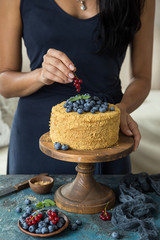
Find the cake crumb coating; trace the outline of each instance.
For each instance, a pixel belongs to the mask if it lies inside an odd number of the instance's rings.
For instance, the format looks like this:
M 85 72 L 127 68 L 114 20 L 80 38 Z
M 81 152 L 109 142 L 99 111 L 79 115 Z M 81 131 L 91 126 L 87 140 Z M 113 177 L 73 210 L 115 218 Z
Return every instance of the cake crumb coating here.
M 76 113 L 78 112 L 69 112 L 68 114 L 63 106 L 65 101 L 52 107 L 52 110 L 50 120 L 50 136 L 53 143 L 58 142 L 69 145 L 70 149 L 83 150 L 92 150 L 102 148 L 110 147 L 114 145 L 118 141 L 119 137 L 120 112 L 119 108 L 113 104 L 109 104 L 109 108 L 114 107 L 116 111 L 106 111 L 105 113 L 97 112 L 93 114 L 88 112 L 81 114 Z

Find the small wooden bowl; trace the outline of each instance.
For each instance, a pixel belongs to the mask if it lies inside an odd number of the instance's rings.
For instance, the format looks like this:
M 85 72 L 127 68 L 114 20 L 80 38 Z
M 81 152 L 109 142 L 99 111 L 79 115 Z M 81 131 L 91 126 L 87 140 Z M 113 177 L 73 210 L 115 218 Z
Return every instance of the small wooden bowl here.
M 29 181 L 29 185 L 30 187 L 35 193 L 40 194 L 45 194 L 50 192 L 53 186 L 54 180 L 52 177 L 46 176 L 38 176 L 31 178 Z

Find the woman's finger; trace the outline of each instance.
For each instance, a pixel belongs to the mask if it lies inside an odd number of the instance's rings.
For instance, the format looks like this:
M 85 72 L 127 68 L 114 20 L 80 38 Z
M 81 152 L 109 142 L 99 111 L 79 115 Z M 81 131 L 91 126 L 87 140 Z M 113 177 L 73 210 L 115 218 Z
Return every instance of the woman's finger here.
M 56 58 L 61 60 L 63 63 L 68 68 L 72 71 L 76 71 L 76 68 L 73 63 L 67 56 L 66 54 L 58 50 L 54 49 L 49 49 L 47 53 L 49 55 Z
M 46 64 L 44 61 L 42 65 L 44 67 L 42 68 L 46 70 L 46 74 L 47 72 L 47 71 L 54 76 L 58 76 L 57 77 L 55 80 L 55 82 L 57 78 L 58 79 L 60 80 L 57 82 L 64 83 L 68 83 L 74 81 L 70 78 L 65 76 L 65 74 L 63 72 L 59 71 L 59 69 L 54 66 L 50 64 Z M 46 76 L 47 75 L 43 76 L 46 77 Z
M 73 79 L 74 77 L 74 75 L 72 71 L 67 67 L 64 64 L 60 59 L 53 57 L 50 55 L 46 54 L 45 56 L 44 54 L 44 58 L 43 56 L 45 66 L 47 67 L 48 64 L 49 70 L 50 72 L 54 72 L 53 73 L 66 81 L 69 81 L 67 80 L 68 78 Z
M 130 129 L 133 134 L 135 143 L 134 146 L 134 152 L 138 147 L 140 142 L 141 136 L 140 132 L 138 128 L 138 124 L 134 121 L 130 115 L 128 115 L 128 125 Z

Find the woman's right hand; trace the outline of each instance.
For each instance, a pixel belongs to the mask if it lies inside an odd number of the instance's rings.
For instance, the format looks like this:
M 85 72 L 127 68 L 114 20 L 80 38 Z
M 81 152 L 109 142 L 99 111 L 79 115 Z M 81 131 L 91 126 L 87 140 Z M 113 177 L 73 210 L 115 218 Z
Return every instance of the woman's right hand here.
M 71 83 L 73 80 L 74 76 L 73 72 L 76 71 L 76 68 L 72 62 L 67 56 L 66 54 L 58 50 L 54 49 L 49 49 L 45 55 L 43 56 L 43 60 L 40 77 L 40 81 L 46 85 L 50 85 L 56 82 L 64 84 Z

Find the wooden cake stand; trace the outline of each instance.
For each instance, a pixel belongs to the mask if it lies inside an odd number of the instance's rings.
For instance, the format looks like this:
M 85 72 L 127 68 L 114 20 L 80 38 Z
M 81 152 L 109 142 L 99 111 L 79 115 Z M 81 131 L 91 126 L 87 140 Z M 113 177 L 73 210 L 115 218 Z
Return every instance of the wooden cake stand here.
M 55 193 L 55 200 L 56 204 L 59 208 L 69 212 L 78 213 L 84 213 L 86 214 L 97 213 L 103 210 L 107 203 L 107 208 L 109 209 L 113 207 L 115 202 L 115 196 L 114 192 L 110 188 L 103 184 L 96 182 L 93 176 L 94 168 L 93 163 L 112 161 L 126 156 L 133 151 L 134 141 L 132 137 L 128 137 L 124 135 L 120 135 L 118 143 L 114 146 L 110 148 L 101 149 L 95 150 L 69 150 L 65 151 L 59 150 L 55 150 L 54 146 L 50 138 L 49 132 L 42 135 L 39 142 L 41 151 L 47 155 L 51 157 L 56 159 L 71 162 L 75 162 L 79 164 L 76 167 L 77 175 L 73 182 L 62 185 Z

